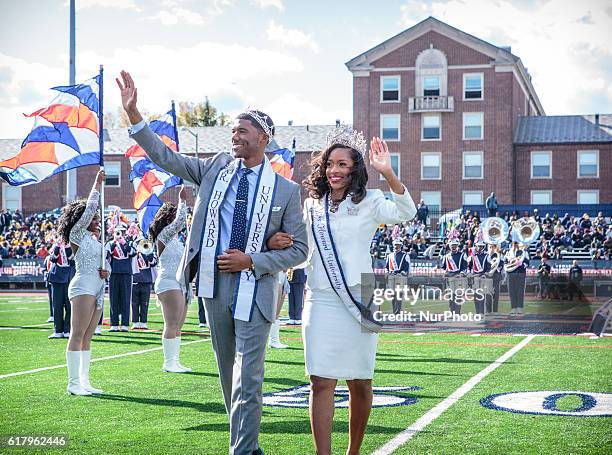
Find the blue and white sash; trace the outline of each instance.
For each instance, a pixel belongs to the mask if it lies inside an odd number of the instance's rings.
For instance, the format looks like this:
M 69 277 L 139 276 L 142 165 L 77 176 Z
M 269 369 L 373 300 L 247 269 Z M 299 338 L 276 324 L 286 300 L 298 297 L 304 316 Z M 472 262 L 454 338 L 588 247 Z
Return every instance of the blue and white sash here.
M 310 208 L 311 223 L 313 236 L 323 265 L 332 288 L 349 311 L 360 323 L 364 327 L 372 331 L 380 331 L 382 324 L 374 319 L 371 310 L 355 299 L 351 293 L 346 282 L 341 264 L 337 255 L 337 252 L 331 231 L 327 198 L 323 198 L 322 203 L 313 203 Z
M 217 267 L 216 260 L 218 253 L 220 225 L 220 209 L 231 181 L 239 168 L 239 160 L 235 160 L 219 172 L 209 198 L 208 206 L 201 241 L 197 291 L 197 297 L 211 298 L 215 297 L 215 287 Z M 249 218 L 245 254 L 260 253 L 265 241 L 277 179 L 277 175 L 273 170 L 266 156 L 259 174 Z M 234 318 L 245 321 L 250 321 L 254 306 L 257 288 L 257 282 L 251 270 L 242 270 L 238 277 L 233 298 L 232 310 Z

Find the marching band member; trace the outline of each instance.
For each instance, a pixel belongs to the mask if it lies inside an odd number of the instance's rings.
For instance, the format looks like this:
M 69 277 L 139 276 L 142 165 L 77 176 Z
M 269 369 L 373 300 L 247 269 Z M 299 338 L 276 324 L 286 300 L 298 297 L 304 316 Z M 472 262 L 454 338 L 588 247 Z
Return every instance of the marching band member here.
M 68 295 L 72 306 L 70 335 L 66 353 L 68 373 L 68 393 L 76 395 L 89 395 L 103 392 L 92 387 L 89 380 L 89 369 L 91 357 L 91 339 L 102 310 L 104 295 L 104 281 L 109 275 L 108 270 L 100 267 L 102 256 L 102 245 L 98 239 L 101 231 L 99 214 L 97 213 L 100 195 L 99 189 L 105 178 L 105 172 L 101 169 L 98 173 L 87 201 L 79 200 L 65 206 L 58 221 L 58 233 L 63 241 L 71 246 L 74 256 L 76 272 L 68 287 Z
M 387 256 L 385 267 L 390 275 L 396 275 L 408 276 L 410 272 L 410 259 L 409 255 L 402 251 L 402 241 L 396 238 L 393 242 L 394 251 L 389 253 Z M 401 309 L 401 301 L 394 296 L 392 304 L 394 314 L 398 314 Z M 395 277 L 390 277 L 390 282 L 395 283 Z
M 290 293 L 288 277 L 287 273 L 283 272 L 279 272 L 277 276 L 279 288 L 277 305 L 276 314 L 276 318 L 271 326 L 268 342 L 268 346 L 271 348 L 280 349 L 286 349 L 288 346 L 284 344 L 280 341 L 280 311 L 281 311 L 285 296 Z
M 479 229 L 475 244 L 475 249 L 472 254 L 470 259 L 469 268 L 470 273 L 476 276 L 482 277 L 490 271 L 490 267 L 491 265 L 488 259 L 488 255 L 484 249 L 485 245 L 486 245 L 482 237 L 482 233 Z M 475 310 L 477 314 L 485 315 L 485 295 L 478 293 L 474 295 Z
M 500 250 L 500 246 L 497 244 L 489 244 L 488 262 L 490 263 L 490 269 L 489 274 L 493 281 L 493 293 L 486 296 L 486 312 L 493 315 L 499 314 L 499 299 L 501 282 L 503 279 L 503 271 L 505 262 Z
M 74 273 L 74 260 L 72 250 L 69 244 L 67 245 L 59 238 L 51 251 L 49 258 L 51 266 L 48 273 L 48 281 L 51 288 L 51 298 L 53 306 L 54 333 L 47 338 L 68 338 L 70 333 L 70 325 L 71 311 L 70 302 L 68 296 L 68 289 L 69 283 Z
M 326 149 L 313 160 L 312 174 L 304 181 L 310 196 L 304 203 L 304 215 L 309 235 L 309 257 L 308 282 L 310 291 L 307 295 L 304 311 L 303 332 L 306 369 L 311 381 L 310 414 L 316 453 L 330 455 L 335 389 L 338 380 L 346 380 L 349 391 L 349 446 L 346 453 L 359 453 L 367 425 L 372 403 L 372 387 L 379 327 L 366 306 L 360 302 L 361 273 L 373 273 L 369 248 L 374 234 L 381 224 L 393 224 L 412 219 L 416 214 L 416 207 L 408 191 L 394 173 L 386 143 L 377 138 L 372 139 L 369 157 L 371 167 L 383 175 L 394 195 L 394 200 L 386 200 L 381 190 L 366 190 L 368 177 L 365 165 L 367 146 L 362 134 L 342 125 L 328 135 Z
M 442 269 L 446 270 L 446 277 L 457 277 L 460 275 L 464 276 L 468 269 L 468 257 L 464 252 L 460 250 L 460 242 L 457 237 L 458 233 L 454 227 L 449 234 L 450 239 L 449 244 L 451 250 L 443 258 L 441 266 Z M 459 314 L 461 313 L 461 305 L 455 302 L 455 298 L 454 297 L 449 302 L 449 310 L 454 313 Z
M 184 228 L 187 215 L 186 199 L 187 191 L 182 186 L 179 193 L 179 202 L 178 207 L 173 204 L 166 203 L 159 209 L 149 227 L 149 237 L 157 246 L 159 262 L 159 273 L 155 282 L 155 291 L 161 303 L 164 322 L 162 341 L 164 359 L 162 370 L 166 372 L 177 373 L 190 373 L 191 369 L 180 364 L 180 353 L 181 329 L 184 323 L 191 298 L 191 290 L 176 280 L 176 273 L 185 247 L 179 239 L 179 233 Z
M 303 263 L 289 270 L 288 277 L 290 288 L 288 299 L 289 301 L 289 318 L 288 325 L 302 325 L 302 313 L 304 300 L 305 288 L 307 280 L 306 269 L 307 264 Z
M 124 331 L 128 331 L 130 315 L 130 303 L 132 291 L 132 258 L 137 254 L 131 242 L 126 241 L 123 235 L 123 231 L 118 225 L 114 233 L 114 238 L 106 244 L 107 258 L 111 265 L 111 272 L 109 284 L 110 314 L 110 332 Z
M 133 277 L 131 301 L 133 329 L 147 329 L 148 308 L 154 279 L 153 273 L 153 269 L 157 264 L 157 258 L 152 250 L 154 249 L 151 244 L 151 251 L 142 251 L 138 248 L 136 249 L 135 264 L 136 272 Z M 146 242 L 142 238 L 141 242 L 146 246 Z
M 505 261 L 506 261 L 505 268 L 508 275 L 508 289 L 511 305 L 511 309 L 510 314 L 514 315 L 519 314 L 523 314 L 525 288 L 526 280 L 526 270 L 529 263 L 529 256 L 526 248 L 521 247 L 519 242 L 514 241 L 511 247 L 506 254 Z

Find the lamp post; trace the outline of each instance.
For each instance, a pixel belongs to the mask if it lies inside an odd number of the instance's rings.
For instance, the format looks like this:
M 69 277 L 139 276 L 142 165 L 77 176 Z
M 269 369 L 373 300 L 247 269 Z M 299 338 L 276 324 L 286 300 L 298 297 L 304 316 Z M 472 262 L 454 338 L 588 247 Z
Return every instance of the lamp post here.
M 195 139 L 195 156 L 197 160 L 199 157 L 199 140 L 198 133 L 195 132 L 188 128 L 183 126 L 180 130 L 187 132 L 192 135 Z M 194 185 L 192 188 L 192 195 L 195 197 L 197 194 L 198 190 L 198 186 Z

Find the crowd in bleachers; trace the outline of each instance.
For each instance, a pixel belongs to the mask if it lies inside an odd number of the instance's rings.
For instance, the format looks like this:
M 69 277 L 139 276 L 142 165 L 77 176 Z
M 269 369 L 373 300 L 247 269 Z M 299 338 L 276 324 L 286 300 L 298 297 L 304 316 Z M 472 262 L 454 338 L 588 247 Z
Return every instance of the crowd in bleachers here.
M 586 213 L 581 216 L 571 216 L 567 213 L 563 215 L 546 213 L 543 217 L 536 208 L 533 212 L 497 212 L 496 216 L 502 218 L 510 225 L 521 217 L 533 217 L 540 227 L 540 236 L 530 247 L 531 255 L 537 258 L 546 257 L 550 259 L 579 258 L 598 260 L 612 260 L 612 221 L 601 212 L 593 219 Z M 438 223 L 438 218 L 417 216 L 414 220 L 395 225 L 380 226 L 372 242 L 371 252 L 374 260 L 384 257 L 393 250 L 392 243 L 398 239 L 402 242 L 402 249 L 412 258 L 436 259 L 448 252 L 447 239 L 448 230 L 453 226 L 457 229 L 462 246 L 467 249 L 472 246 L 482 221 L 479 213 L 467 211 L 452 218 Z M 504 250 L 509 246 L 510 237 L 502 246 Z
M 39 258 L 44 259 L 49 253 L 50 248 L 52 247 L 55 235 L 55 228 L 59 214 L 52 213 L 38 214 L 26 217 L 17 209 L 13 212 L 3 209 L 0 213 L 0 259 L 13 258 L 25 258 L 30 259 Z

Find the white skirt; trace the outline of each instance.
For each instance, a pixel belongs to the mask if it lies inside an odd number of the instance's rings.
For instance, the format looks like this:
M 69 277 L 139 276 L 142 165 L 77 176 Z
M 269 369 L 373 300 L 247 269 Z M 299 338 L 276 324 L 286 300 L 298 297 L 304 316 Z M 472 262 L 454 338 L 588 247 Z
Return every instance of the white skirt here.
M 355 379 L 372 379 L 374 373 L 378 334 L 364 329 L 354 316 L 350 314 L 344 303 L 340 300 L 336 293 L 331 288 L 324 290 L 314 290 L 307 293 L 303 314 L 303 328 L 306 374 L 332 379 L 350 380 Z M 359 294 L 359 286 L 350 289 L 356 299 Z
M 154 292 L 158 295 L 164 292 L 172 290 L 176 290 L 180 291 L 185 295 L 186 299 L 186 303 L 189 304 L 191 300 L 191 293 L 189 289 L 189 291 L 177 281 L 175 277 L 171 276 L 167 276 L 162 273 L 157 276 L 154 285 Z

